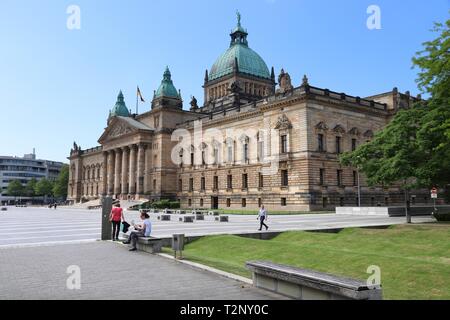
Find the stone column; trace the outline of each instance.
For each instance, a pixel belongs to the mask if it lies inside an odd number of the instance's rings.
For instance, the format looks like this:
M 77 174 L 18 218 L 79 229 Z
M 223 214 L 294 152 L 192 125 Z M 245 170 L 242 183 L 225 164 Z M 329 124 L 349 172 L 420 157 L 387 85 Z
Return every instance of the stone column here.
M 144 194 L 151 192 L 150 185 L 149 177 L 151 165 L 150 163 L 151 157 L 151 152 L 150 148 L 147 147 L 145 151 L 145 155 L 144 174 Z
M 108 184 L 108 195 L 111 196 L 113 195 L 114 191 L 114 168 L 115 162 L 114 155 L 114 151 L 109 151 L 108 154 L 107 176 Z
M 138 195 L 142 195 L 143 193 L 144 180 L 145 152 L 145 145 L 141 144 L 140 143 L 138 147 L 137 164 L 137 188 L 136 192 Z
M 108 183 L 107 182 L 107 175 L 108 157 L 108 153 L 106 152 L 103 153 L 103 157 L 102 172 L 102 195 L 105 196 L 108 194 L 107 187 Z
M 122 162 L 121 164 L 122 156 L 121 151 L 120 149 L 116 149 L 115 152 L 115 161 L 114 180 L 114 195 L 119 196 L 121 192 L 121 185 L 120 187 L 121 179 L 121 170 Z
M 129 173 L 129 194 L 135 194 L 136 192 L 136 147 L 137 146 L 134 145 L 130 146 L 130 154 Z
M 122 147 L 122 174 L 121 178 L 122 178 L 121 182 L 122 186 L 121 190 L 122 196 L 126 198 L 128 194 L 128 190 L 129 164 L 129 151 L 128 147 L 124 147 L 123 149 Z

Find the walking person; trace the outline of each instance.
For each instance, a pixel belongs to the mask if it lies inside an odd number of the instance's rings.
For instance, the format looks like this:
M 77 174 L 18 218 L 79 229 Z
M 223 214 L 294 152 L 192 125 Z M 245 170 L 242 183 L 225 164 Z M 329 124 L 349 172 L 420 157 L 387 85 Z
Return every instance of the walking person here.
M 134 225 L 135 231 L 132 231 L 129 237 L 128 241 L 122 242 L 125 244 L 130 244 L 131 242 L 132 248 L 128 251 L 135 251 L 137 250 L 136 245 L 136 243 L 139 237 L 149 237 L 151 233 L 152 225 L 151 226 L 150 216 L 146 213 L 141 213 L 140 217 L 143 221 L 143 223 Z
M 263 222 L 266 220 L 267 220 L 268 214 L 267 215 L 267 211 L 264 206 L 265 205 L 262 205 L 259 211 L 259 213 L 257 219 L 258 220 L 260 221 L 260 226 L 259 231 L 261 231 L 263 226 L 266 228 L 266 232 L 267 231 L 269 227 Z
M 118 241 L 120 230 L 120 226 L 122 221 L 124 221 L 123 213 L 123 209 L 120 206 L 120 204 L 116 204 L 114 208 L 111 211 L 110 216 L 110 220 L 112 223 L 112 229 L 113 227 L 112 236 L 112 240 L 114 241 Z

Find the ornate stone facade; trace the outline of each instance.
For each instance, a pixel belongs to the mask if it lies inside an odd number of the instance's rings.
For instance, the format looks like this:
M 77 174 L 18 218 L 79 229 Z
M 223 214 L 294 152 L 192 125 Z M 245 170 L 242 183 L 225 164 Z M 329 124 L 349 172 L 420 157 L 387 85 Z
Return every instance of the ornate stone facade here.
M 366 99 L 311 86 L 306 75 L 296 88 L 288 73 L 282 70 L 279 77 L 279 87 L 275 87 L 274 72 L 267 74 L 267 67 L 238 60 L 255 56 L 248 52 L 243 57 L 235 47 L 216 62 L 212 69 L 214 78 L 207 71 L 205 77 L 205 101 L 201 107 L 193 96 L 189 111 L 183 110 L 181 96 L 172 83 L 170 71 L 166 69 L 161 86 L 155 93 L 151 110 L 139 115 L 125 115 L 123 96 L 119 96 L 114 110 L 122 110 L 122 115 L 115 111 L 111 112 L 107 127 L 99 140 L 100 147 L 84 150 L 77 146 L 71 151 L 70 162 L 69 198 L 75 201 L 94 199 L 107 195 L 122 199 L 178 199 L 185 208 L 256 208 L 263 204 L 271 210 L 310 210 L 329 209 L 343 205 L 354 206 L 358 203 L 357 172 L 355 168 L 343 167 L 338 162 L 339 154 L 351 150 L 373 138 L 374 133 L 384 127 L 399 108 L 405 108 L 416 100 L 409 95 L 399 93 L 397 89 Z M 361 177 L 362 204 L 367 206 L 402 204 L 404 194 L 397 188 L 367 187 L 364 177 Z M 247 46 L 247 32 L 239 25 L 232 34 L 231 46 Z M 428 191 L 413 191 L 413 201 L 420 203 L 429 201 Z

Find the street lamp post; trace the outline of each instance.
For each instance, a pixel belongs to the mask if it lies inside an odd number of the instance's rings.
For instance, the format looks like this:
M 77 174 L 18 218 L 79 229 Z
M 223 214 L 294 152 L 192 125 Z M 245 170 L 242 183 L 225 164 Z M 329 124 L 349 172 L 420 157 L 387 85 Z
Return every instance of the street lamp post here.
M 357 168 L 357 172 L 358 186 L 358 207 L 361 207 L 361 192 L 360 177 L 359 168 Z

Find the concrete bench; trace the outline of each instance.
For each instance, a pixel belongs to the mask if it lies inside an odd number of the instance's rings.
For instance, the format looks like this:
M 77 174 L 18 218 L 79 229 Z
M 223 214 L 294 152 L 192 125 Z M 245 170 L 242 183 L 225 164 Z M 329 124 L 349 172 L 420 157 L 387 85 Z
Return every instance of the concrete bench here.
M 194 221 L 194 216 L 182 216 L 184 217 L 180 217 L 179 220 L 180 222 L 189 223 L 193 223 Z
M 171 216 L 167 214 L 163 214 L 163 215 L 158 216 L 158 220 L 165 221 L 169 221 L 171 220 Z
M 136 246 L 137 250 L 143 251 L 149 253 L 160 253 L 163 243 L 162 239 L 153 237 L 139 237 L 137 243 L 136 241 Z M 128 238 L 130 236 L 126 235 L 127 239 Z
M 215 221 L 222 222 L 229 222 L 229 217 L 227 216 L 217 216 L 216 218 L 215 216 Z
M 368 287 L 366 282 L 349 278 L 341 277 L 329 274 L 303 269 L 261 261 L 252 261 L 246 263 L 246 267 L 253 272 L 253 286 L 271 291 L 291 298 L 303 300 L 382 300 L 382 291 L 381 286 Z
M 205 220 L 204 214 L 200 213 L 196 213 L 195 218 L 197 220 Z

